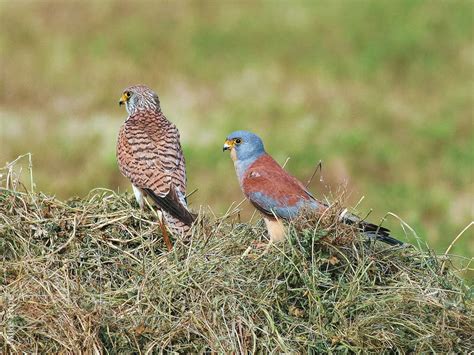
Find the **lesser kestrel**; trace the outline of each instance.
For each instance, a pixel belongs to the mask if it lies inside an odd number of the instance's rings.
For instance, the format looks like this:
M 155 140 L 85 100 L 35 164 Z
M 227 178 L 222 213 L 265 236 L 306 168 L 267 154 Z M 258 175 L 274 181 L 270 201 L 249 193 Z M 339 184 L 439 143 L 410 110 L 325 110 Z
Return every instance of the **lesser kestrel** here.
M 281 220 L 292 220 L 305 210 L 324 211 L 329 206 L 316 200 L 301 182 L 286 172 L 265 150 L 262 140 L 255 134 L 245 131 L 237 131 L 230 134 L 226 139 L 223 150 L 229 150 L 234 164 L 240 186 L 244 194 L 248 199 L 262 214 L 268 230 L 271 242 L 275 242 L 283 240 L 285 236 L 285 228 Z M 394 245 L 404 244 L 391 236 L 388 229 L 366 222 L 349 213 L 345 213 L 341 220 L 348 224 L 355 225 L 367 236 Z
M 143 85 L 135 85 L 124 90 L 119 102 L 120 106 L 124 104 L 129 115 L 122 126 L 118 138 L 116 155 L 121 173 L 130 180 L 138 204 L 143 208 L 144 197 L 148 196 L 162 212 L 167 226 L 172 232 L 187 233 L 196 217 L 188 210 L 186 198 L 186 180 L 185 161 L 180 142 L 179 132 L 175 125 L 167 119 L 161 110 L 159 98 L 155 92 Z

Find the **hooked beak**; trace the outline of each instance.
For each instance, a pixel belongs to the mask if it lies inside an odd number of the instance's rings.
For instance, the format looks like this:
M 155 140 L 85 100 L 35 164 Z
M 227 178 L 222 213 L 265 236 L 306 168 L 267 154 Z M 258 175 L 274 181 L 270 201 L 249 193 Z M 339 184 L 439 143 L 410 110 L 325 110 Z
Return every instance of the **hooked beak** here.
M 232 150 L 230 149 L 234 148 L 234 146 L 235 144 L 233 140 L 226 140 L 223 147 L 223 152 L 227 150 Z
M 119 101 L 119 106 L 120 106 L 124 105 L 127 101 L 128 100 L 125 94 L 125 93 L 123 94 L 122 95 Z

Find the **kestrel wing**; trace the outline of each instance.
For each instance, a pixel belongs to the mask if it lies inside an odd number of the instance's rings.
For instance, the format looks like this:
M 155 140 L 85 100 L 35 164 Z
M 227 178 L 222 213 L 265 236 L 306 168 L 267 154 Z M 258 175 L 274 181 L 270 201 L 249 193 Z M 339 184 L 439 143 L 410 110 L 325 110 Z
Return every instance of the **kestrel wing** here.
M 125 160 L 125 174 L 135 186 L 152 190 L 157 195 L 163 196 L 168 193 L 172 183 L 181 191 L 185 192 L 185 188 L 186 178 L 184 166 L 184 158 L 179 139 L 179 133 L 176 127 L 163 116 L 155 117 L 148 116 L 159 115 L 157 112 L 141 111 L 130 116 L 124 125 L 123 134 L 124 143 L 127 147 L 128 156 Z
M 300 185 L 296 179 L 289 175 L 282 169 L 274 169 L 266 164 L 266 168 L 257 166 L 253 167 L 245 177 L 243 183 L 244 192 L 250 201 L 258 210 L 267 215 L 272 216 L 276 216 L 285 219 L 290 219 L 296 217 L 303 207 L 317 208 L 320 204 Z

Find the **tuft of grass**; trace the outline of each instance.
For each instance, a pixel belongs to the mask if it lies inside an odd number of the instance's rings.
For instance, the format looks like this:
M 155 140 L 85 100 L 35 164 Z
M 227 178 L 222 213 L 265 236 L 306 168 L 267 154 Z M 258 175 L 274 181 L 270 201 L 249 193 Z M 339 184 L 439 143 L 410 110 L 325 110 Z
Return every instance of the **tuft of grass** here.
M 265 252 L 256 246 L 255 241 L 265 241 L 265 228 L 260 222 L 255 225 L 239 222 L 238 208 L 232 207 L 223 217 L 212 216 L 212 212 L 200 211 L 200 217 L 189 240 L 176 239 L 174 249 L 167 253 L 154 212 L 138 210 L 131 195 L 103 189 L 92 190 L 84 199 L 75 198 L 65 201 L 25 188 L 11 165 L 0 171 L 0 247 L 3 257 L 0 278 L 1 295 L 0 302 L 0 348 L 4 353 L 35 352 L 80 352 L 129 353 L 166 351 L 183 352 L 351 352 L 384 350 L 406 352 L 468 352 L 474 348 L 473 302 L 469 287 L 456 274 L 447 260 L 414 247 L 395 248 L 363 241 L 351 228 L 335 223 L 339 212 L 336 207 L 312 224 L 307 220 L 290 225 L 289 239 Z

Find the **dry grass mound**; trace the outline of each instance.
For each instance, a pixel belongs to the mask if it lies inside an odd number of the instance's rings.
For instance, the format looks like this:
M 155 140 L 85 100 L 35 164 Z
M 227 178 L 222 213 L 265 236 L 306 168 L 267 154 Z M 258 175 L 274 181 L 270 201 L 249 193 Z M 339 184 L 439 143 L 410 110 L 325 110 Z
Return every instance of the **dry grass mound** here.
M 154 213 L 150 211 L 141 213 L 130 195 L 99 189 L 92 191 L 85 199 L 74 199 L 63 202 L 43 194 L 26 191 L 10 168 L 0 178 L 0 247 L 3 257 L 0 278 L 1 295 L 0 302 L 0 350 L 6 353 L 34 352 L 49 353 L 54 352 L 153 353 L 161 350 L 180 352 L 328 352 L 398 350 L 402 352 L 467 352 L 474 348 L 473 306 L 468 286 L 434 254 L 413 248 L 396 248 L 364 241 L 352 230 L 335 224 L 336 211 L 319 220 L 317 225 L 299 230 L 292 226 L 289 240 L 265 253 L 254 244 L 265 236 L 264 225 L 237 224 L 235 215 L 214 218 L 202 213 L 190 239 L 185 242 L 176 239 L 174 251 L 167 253 Z

